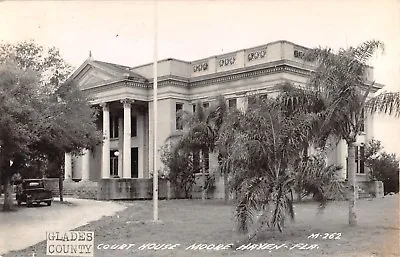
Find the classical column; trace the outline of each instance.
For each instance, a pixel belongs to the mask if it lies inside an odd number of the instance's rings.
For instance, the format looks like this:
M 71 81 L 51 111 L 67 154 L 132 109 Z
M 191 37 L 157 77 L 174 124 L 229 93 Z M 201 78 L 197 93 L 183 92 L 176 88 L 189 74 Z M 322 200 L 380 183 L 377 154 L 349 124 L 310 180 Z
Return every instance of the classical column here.
M 108 104 L 104 103 L 102 104 L 103 110 L 103 136 L 102 157 L 102 178 L 109 178 L 110 176 L 110 124 L 110 116 Z
M 82 160 L 82 180 L 89 180 L 90 168 L 90 151 L 88 149 L 84 149 L 83 153 L 84 153 L 81 160 Z
M 238 97 L 237 100 L 237 107 L 240 111 L 245 112 L 247 110 L 248 106 L 248 96 L 246 95 L 247 96 Z
M 121 179 L 123 176 L 123 147 L 124 131 L 123 118 L 121 117 L 119 118 L 118 119 L 118 150 L 119 154 L 118 157 L 118 175 Z
M 148 136 L 147 140 L 148 148 L 148 169 L 149 175 L 148 173 L 146 177 L 149 177 L 150 173 L 153 173 L 154 171 L 154 145 L 154 132 L 153 128 L 154 116 L 153 107 L 154 109 L 154 103 L 152 102 L 148 102 L 148 117 L 147 115 L 148 123 Z
M 64 176 L 66 180 L 72 180 L 72 158 L 71 153 L 65 153 L 65 161 L 64 166 L 65 164 L 64 168 L 65 166 L 65 172 Z
M 137 125 L 138 131 L 137 129 L 138 147 L 139 145 L 138 152 L 138 178 L 144 178 L 144 167 L 143 162 L 144 156 L 144 135 L 145 137 L 144 130 L 144 116 L 140 114 L 140 115 L 137 116 Z
M 123 102 L 124 116 L 124 130 L 123 149 L 123 178 L 131 178 L 131 103 L 134 101 L 127 99 L 121 100 L 122 104 Z

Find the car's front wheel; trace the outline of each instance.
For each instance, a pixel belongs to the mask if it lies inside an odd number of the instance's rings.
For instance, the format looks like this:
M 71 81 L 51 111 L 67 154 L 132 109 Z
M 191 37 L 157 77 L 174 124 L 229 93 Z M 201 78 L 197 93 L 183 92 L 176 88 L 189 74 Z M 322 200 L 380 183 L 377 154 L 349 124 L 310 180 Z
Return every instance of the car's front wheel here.
M 52 202 L 53 201 L 47 201 L 47 206 L 51 206 Z

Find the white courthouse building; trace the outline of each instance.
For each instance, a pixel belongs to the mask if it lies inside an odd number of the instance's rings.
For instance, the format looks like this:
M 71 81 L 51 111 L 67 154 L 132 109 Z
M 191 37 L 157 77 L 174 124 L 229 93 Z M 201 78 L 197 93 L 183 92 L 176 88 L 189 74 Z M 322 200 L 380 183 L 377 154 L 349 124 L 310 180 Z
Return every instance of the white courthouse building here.
M 115 176 L 122 178 L 149 178 L 153 170 L 153 64 L 147 64 L 135 67 L 130 67 L 98 61 L 90 57 L 68 78 L 78 85 L 80 89 L 89 95 L 92 105 L 99 108 L 98 128 L 103 131 L 104 143 L 91 151 L 86 151 L 84 156 L 75 157 L 66 153 L 65 177 L 71 179 L 97 181 Z M 230 106 L 246 109 L 248 97 L 254 94 L 276 94 L 281 90 L 280 85 L 286 81 L 298 85 L 305 85 L 311 70 L 315 68 L 311 63 L 305 63 L 299 58 L 307 48 L 287 41 L 277 41 L 268 44 L 224 54 L 191 61 L 184 61 L 171 58 L 158 61 L 158 117 L 157 148 L 163 146 L 170 135 L 182 129 L 177 122 L 177 112 L 182 109 L 193 112 L 195 103 L 202 101 L 206 107 L 219 95 L 225 96 Z M 347 145 L 343 140 L 333 149 L 327 161 L 343 166 L 342 175 L 346 176 Z M 357 176 L 359 180 L 367 180 L 367 172 L 364 168 L 362 151 L 358 151 L 357 166 Z M 373 135 L 372 117 L 366 117 L 364 129 L 368 141 Z M 367 81 L 373 81 L 373 70 L 371 67 L 367 75 Z M 375 84 L 370 96 L 383 86 Z M 159 155 L 157 167 L 162 167 Z

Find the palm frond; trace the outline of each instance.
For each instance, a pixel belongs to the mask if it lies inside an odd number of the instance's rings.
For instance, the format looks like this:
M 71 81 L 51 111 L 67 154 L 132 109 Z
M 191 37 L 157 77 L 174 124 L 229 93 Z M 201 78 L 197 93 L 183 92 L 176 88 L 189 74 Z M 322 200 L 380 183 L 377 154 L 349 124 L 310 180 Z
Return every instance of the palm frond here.
M 365 65 L 367 65 L 368 61 L 373 57 L 373 54 L 375 54 L 377 50 L 382 50 L 382 54 L 384 52 L 385 48 L 384 43 L 380 41 L 376 40 L 370 40 L 360 44 L 358 47 L 351 49 L 352 54 L 353 53 L 355 60 Z
M 400 92 L 384 92 L 367 101 L 365 105 L 365 109 L 369 112 L 373 114 L 374 113 L 382 113 L 391 115 L 395 115 L 396 117 L 400 117 Z
M 268 202 L 266 201 L 264 196 L 268 196 L 268 185 L 265 179 L 259 178 L 251 178 L 243 181 L 240 187 L 238 202 L 235 212 L 236 217 L 238 222 L 238 231 L 242 233 L 247 233 L 250 225 L 254 223 L 256 215 L 267 206 Z

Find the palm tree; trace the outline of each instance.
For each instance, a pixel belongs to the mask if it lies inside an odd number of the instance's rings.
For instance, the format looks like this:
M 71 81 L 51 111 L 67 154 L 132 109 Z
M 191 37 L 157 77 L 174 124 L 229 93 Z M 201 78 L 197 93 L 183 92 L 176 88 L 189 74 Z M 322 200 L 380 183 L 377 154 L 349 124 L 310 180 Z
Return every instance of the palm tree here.
M 199 153 L 201 162 L 201 167 L 204 183 L 202 193 L 202 200 L 205 201 L 206 193 L 208 186 L 206 176 L 206 169 L 209 153 L 214 152 L 215 155 L 219 155 L 220 151 L 218 151 L 216 143 L 222 127 L 227 116 L 228 110 L 225 98 L 221 96 L 218 96 L 216 101 L 217 102 L 207 108 L 204 107 L 202 103 L 198 102 L 196 105 L 196 109 L 194 113 L 182 112 L 178 114 L 182 116 L 181 122 L 188 127 L 188 131 L 182 135 L 180 135 L 180 139 L 177 147 L 184 149 L 193 151 L 195 157 L 197 153 Z M 228 175 L 224 175 L 225 178 Z
M 252 239 L 266 226 L 273 228 L 277 227 L 281 232 L 284 225 L 286 217 L 294 218 L 292 190 L 299 184 L 313 188 L 313 193 L 319 196 L 318 201 L 324 203 L 336 193 L 337 188 L 326 185 L 337 185 L 338 180 L 335 172 L 316 172 L 325 166 L 323 159 L 316 157 L 308 160 L 309 165 L 304 165 L 303 169 L 297 169 L 299 160 L 302 155 L 304 144 L 309 139 L 315 122 L 312 114 L 308 117 L 295 114 L 290 115 L 282 110 L 282 105 L 279 99 L 265 99 L 257 98 L 255 102 L 251 104 L 245 113 L 237 112 L 234 119 L 229 116 L 220 135 L 219 144 L 224 144 L 227 154 L 226 161 L 232 169 L 231 188 L 237 194 L 235 215 L 238 222 L 238 230 L 246 234 L 251 226 L 255 226 L 254 231 L 248 236 L 246 240 Z M 297 176 L 299 172 L 303 172 L 303 176 Z M 333 171 L 336 167 L 328 167 Z
M 348 193 L 349 205 L 349 225 L 356 225 L 355 199 L 356 191 L 356 177 L 355 154 L 357 137 L 360 133 L 364 122 L 364 113 L 367 112 L 371 114 L 379 112 L 400 116 L 400 92 L 385 92 L 373 97 L 370 97 L 371 90 L 374 86 L 374 82 L 369 81 L 365 78 L 369 68 L 368 62 L 375 53 L 379 50 L 384 50 L 384 45 L 381 41 L 371 40 L 363 43 L 356 47 L 351 47 L 346 49 L 341 48 L 336 54 L 331 48 L 318 48 L 308 51 L 303 57 L 305 61 L 310 61 L 317 64 L 316 70 L 312 73 L 307 87 L 300 90 L 295 90 L 295 94 L 285 99 L 293 102 L 294 107 L 302 109 L 306 108 L 317 101 L 322 104 L 320 110 L 317 112 L 320 119 L 320 131 L 319 135 L 323 138 L 334 135 L 337 139 L 343 139 L 347 142 L 348 162 L 348 175 L 349 189 Z
M 211 118 L 210 111 L 203 107 L 203 103 L 202 105 L 199 101 L 196 105 L 196 111 L 192 114 L 186 112 L 182 112 L 178 114 L 182 116 L 181 122 L 186 125 L 189 129 L 185 134 L 179 135 L 179 139 L 177 147 L 184 149 L 190 149 L 193 153 L 193 158 L 197 158 L 196 157 L 198 153 L 200 156 L 201 167 L 203 183 L 202 192 L 202 201 L 205 202 L 206 196 L 207 185 L 206 174 L 206 163 L 208 160 L 208 154 L 210 149 L 214 149 L 216 135 L 211 124 Z
M 213 143 L 214 147 L 210 149 L 214 155 L 218 157 L 218 168 L 223 176 L 224 194 L 224 203 L 227 204 L 229 199 L 228 177 L 230 170 L 225 161 L 223 161 L 227 159 L 227 154 L 226 149 L 224 145 L 218 143 L 219 136 L 220 136 L 224 128 L 224 124 L 226 124 L 228 118 L 231 119 L 237 116 L 233 114 L 235 111 L 235 109 L 229 109 L 228 104 L 227 106 L 226 98 L 222 96 L 218 96 L 215 104 L 210 111 L 211 123 L 214 133 L 216 136 Z

